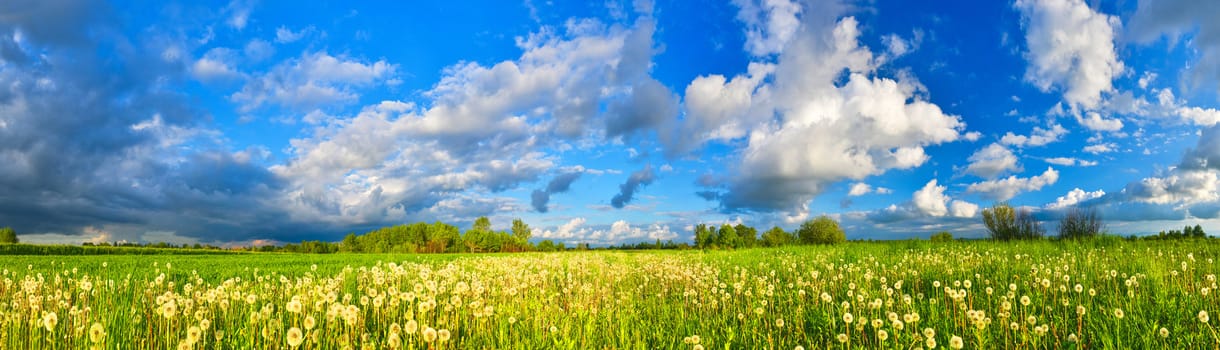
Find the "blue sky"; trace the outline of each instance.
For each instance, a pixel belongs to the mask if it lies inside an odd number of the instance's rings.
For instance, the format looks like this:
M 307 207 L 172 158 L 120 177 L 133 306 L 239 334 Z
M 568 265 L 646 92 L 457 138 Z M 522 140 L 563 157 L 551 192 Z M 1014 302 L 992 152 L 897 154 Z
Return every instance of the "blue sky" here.
M 0 224 L 13 226 L 30 242 L 157 241 L 244 244 L 338 239 L 342 234 L 401 223 L 442 220 L 466 227 L 478 216 L 489 216 L 498 229 L 521 217 L 534 227 L 538 238 L 605 244 L 662 239 L 689 241 L 694 223 L 738 223 L 789 228 L 824 213 L 841 220 L 850 238 L 920 238 L 945 229 L 959 236 L 983 236 L 979 211 L 1001 200 L 1029 208 L 1051 228 L 1066 207 L 1096 207 L 1115 233 L 1136 234 L 1196 224 L 1220 231 L 1220 25 L 1212 21 L 1220 7 L 1213 2 L 1038 0 L 1008 2 L 804 1 L 687 1 L 358 3 L 255 1 L 160 3 L 19 0 L 0 5 L 0 165 Z

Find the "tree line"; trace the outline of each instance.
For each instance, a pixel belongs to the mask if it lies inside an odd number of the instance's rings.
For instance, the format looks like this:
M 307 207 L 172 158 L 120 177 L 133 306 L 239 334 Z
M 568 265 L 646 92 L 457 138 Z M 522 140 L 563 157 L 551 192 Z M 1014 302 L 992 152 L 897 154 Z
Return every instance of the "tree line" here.
M 1045 237 L 1046 231 L 1028 208 L 1016 208 L 1006 203 L 1000 202 L 982 211 L 982 219 L 991 239 L 1004 241 L 1015 240 L 1041 239 Z M 1103 218 L 1095 207 L 1072 207 L 1065 211 L 1059 221 L 1057 238 L 1067 240 L 1089 239 L 1107 235 Z M 1200 225 L 1186 226 L 1181 230 L 1160 231 L 1157 235 L 1138 236 L 1132 235 L 1125 238 L 1131 240 L 1141 239 L 1150 240 L 1169 240 L 1193 238 L 1198 239 L 1208 237 Z

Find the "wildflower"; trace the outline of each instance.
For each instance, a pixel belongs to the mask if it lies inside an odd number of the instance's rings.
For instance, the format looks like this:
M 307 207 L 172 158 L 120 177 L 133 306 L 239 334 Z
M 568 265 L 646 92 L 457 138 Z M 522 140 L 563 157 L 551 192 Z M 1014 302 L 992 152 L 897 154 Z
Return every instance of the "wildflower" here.
M 934 329 L 930 328 L 925 328 L 922 333 L 926 338 L 932 338 L 934 337 L 936 333 Z
M 437 337 L 440 342 L 445 342 L 449 340 L 451 336 L 451 334 L 449 330 L 445 329 L 440 329 L 442 330 L 437 331 Z
M 1115 308 L 1113 312 L 1115 317 L 1119 319 L 1121 319 L 1124 317 L 1124 313 L 1122 309 L 1118 308 Z
M 1030 305 L 1031 301 L 1029 297 L 1027 296 L 1023 296 L 1020 298 L 1020 302 L 1023 306 L 1027 306 Z
M 431 343 L 436 340 L 437 336 L 437 331 L 430 327 L 426 327 L 422 332 L 423 338 L 426 343 Z
M 796 350 L 805 350 L 804 346 L 798 345 L 793 349 Z
M 413 334 L 417 331 L 418 327 L 418 325 L 417 321 L 413 320 L 408 320 L 405 325 L 404 331 L 405 330 L 407 334 Z
M 188 328 L 186 342 L 192 345 L 196 344 L 200 340 L 202 333 L 201 329 L 196 326 L 192 326 Z
M 55 312 L 48 312 L 43 315 L 42 319 L 42 323 L 45 329 L 49 332 L 53 331 L 56 326 L 58 322 L 58 318 Z
M 1087 310 L 1084 306 L 1080 305 L 1079 304 L 1076 308 L 1076 312 L 1078 315 L 1079 316 L 1083 316 L 1086 314 Z
M 312 330 L 316 325 L 316 321 L 313 316 L 308 316 L 304 319 L 303 326 L 304 326 L 306 330 Z
M 1074 333 L 1070 333 L 1067 339 L 1070 342 L 1074 343 L 1079 341 L 1078 336 Z
M 840 343 L 846 343 L 848 340 L 848 336 L 845 334 L 841 333 L 837 335 L 836 338 Z
M 949 343 L 950 348 L 955 349 L 961 349 L 964 347 L 964 343 L 963 339 L 959 336 L 953 335 L 950 340 Z
M 1210 318 L 1206 310 L 1201 310 L 1198 314 L 1197 316 L 1198 320 L 1202 323 L 1208 323 Z
M 89 330 L 89 337 L 90 341 L 94 343 L 98 343 L 102 342 L 107 335 L 101 323 L 94 322 L 91 326 Z
M 208 319 L 202 319 L 199 324 L 199 326 L 202 330 L 206 330 L 210 328 L 211 321 Z
M 288 312 L 293 313 L 298 313 L 298 314 L 302 312 L 303 307 L 300 301 L 296 299 L 292 299 L 287 305 L 286 308 Z
M 934 349 L 935 348 L 937 344 L 934 338 L 930 337 L 928 337 L 925 342 L 926 346 L 930 349 Z
M 777 319 L 775 322 L 776 327 L 779 328 L 783 328 L 785 323 L 783 319 L 781 318 L 782 319 Z
M 691 349 L 696 350 L 704 350 L 704 349 L 703 345 L 699 344 L 695 344 L 693 348 Z
M 1169 336 L 1169 332 L 1167 328 L 1161 327 L 1158 332 L 1160 337 L 1162 338 L 1166 338 Z
M 289 346 L 295 348 L 300 345 L 304 341 L 302 330 L 296 327 L 292 327 L 286 332 L 287 342 Z
M 845 313 L 843 316 L 843 321 L 848 324 L 851 324 L 853 321 L 854 316 L 850 313 Z
M 881 341 L 884 341 L 888 339 L 888 332 L 885 330 L 878 330 L 877 334 L 877 338 Z

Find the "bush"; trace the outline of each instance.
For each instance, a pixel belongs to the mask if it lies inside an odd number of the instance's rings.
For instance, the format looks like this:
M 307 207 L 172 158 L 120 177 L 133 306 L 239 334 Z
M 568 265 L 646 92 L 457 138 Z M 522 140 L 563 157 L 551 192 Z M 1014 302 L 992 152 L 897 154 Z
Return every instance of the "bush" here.
M 953 236 L 950 232 L 946 231 L 942 231 L 931 235 L 930 240 L 933 242 L 949 242 L 953 240 Z
M 1000 240 L 1039 239 L 1046 232 L 1028 209 L 1016 209 L 1006 203 L 998 203 L 982 212 L 983 219 L 992 239 Z
M 1091 238 L 1098 235 L 1102 232 L 1104 224 L 1100 215 L 1095 208 L 1074 208 L 1068 210 L 1060 221 L 1059 232 L 1060 239 L 1076 239 Z
M 845 233 L 839 226 L 837 222 L 828 216 L 823 215 L 811 220 L 807 221 L 801 225 L 797 232 L 799 238 L 803 244 L 834 244 L 841 243 L 846 241 Z
M 19 243 L 15 230 L 10 227 L 4 227 L 0 229 L 0 244 L 14 244 Z

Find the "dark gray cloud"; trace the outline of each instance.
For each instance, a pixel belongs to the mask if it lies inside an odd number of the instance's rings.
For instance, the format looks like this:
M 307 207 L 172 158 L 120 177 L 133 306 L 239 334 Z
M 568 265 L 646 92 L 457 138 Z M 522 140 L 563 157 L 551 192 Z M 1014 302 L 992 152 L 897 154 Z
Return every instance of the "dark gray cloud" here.
M 631 174 L 626 182 L 620 186 L 620 192 L 611 199 L 611 205 L 615 208 L 622 208 L 633 200 L 634 194 L 638 191 L 641 186 L 646 186 L 652 183 L 655 179 L 655 174 L 650 164 L 642 169 Z
M 606 137 L 625 136 L 641 130 L 653 130 L 676 117 L 678 113 L 678 98 L 664 85 L 653 79 L 646 79 L 633 86 L 630 97 L 612 104 L 609 108 L 606 120 Z
M 552 179 L 544 189 L 538 189 L 533 191 L 531 195 L 531 204 L 535 210 L 541 213 L 545 213 L 549 210 L 548 205 L 551 195 L 568 191 L 571 184 L 584 173 L 578 171 L 561 174 Z

